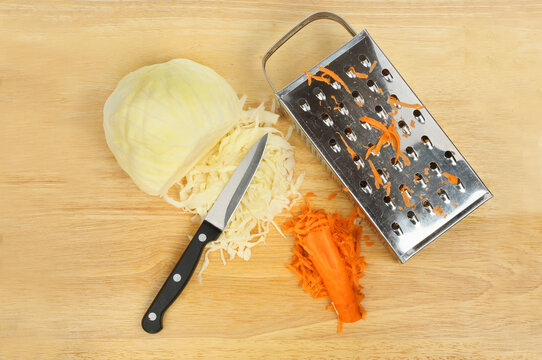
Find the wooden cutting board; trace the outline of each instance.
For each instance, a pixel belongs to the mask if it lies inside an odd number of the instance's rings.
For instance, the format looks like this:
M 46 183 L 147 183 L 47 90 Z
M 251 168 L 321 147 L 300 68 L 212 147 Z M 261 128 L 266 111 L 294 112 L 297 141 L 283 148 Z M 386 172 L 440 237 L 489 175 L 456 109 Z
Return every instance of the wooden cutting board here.
M 541 168 L 542 126 L 538 110 L 542 97 L 540 82 L 542 75 L 542 7 L 538 1 L 515 2 L 496 0 L 467 4 L 462 1 L 442 1 L 432 5 L 422 1 L 300 2 L 144 2 L 0 1 L 0 299 L 0 359 L 53 359 L 76 358 L 109 359 L 167 358 L 258 359 L 297 358 L 542 358 L 542 244 Z M 366 27 L 496 196 L 405 264 L 401 266 L 368 229 L 374 247 L 361 247 L 369 265 L 363 281 L 367 320 L 345 325 L 343 334 L 337 336 L 335 315 L 326 310 L 327 300 L 314 300 L 298 287 L 295 277 L 285 268 L 293 241 L 271 232 L 266 244 L 255 247 L 251 261 L 234 260 L 224 267 L 215 256 L 201 284 L 193 281 L 167 313 L 163 332 L 148 336 L 140 327 L 141 317 L 197 226 L 184 214 L 157 198 L 143 194 L 120 169 L 106 145 L 102 127 L 102 109 L 106 98 L 125 74 L 146 65 L 184 56 L 214 68 L 254 105 L 273 97 L 260 69 L 261 56 L 270 45 L 302 18 L 315 10 L 331 10 L 343 16 L 359 31 Z M 280 87 L 349 39 L 344 30 L 329 21 L 314 25 L 272 59 L 269 72 Z M 347 214 L 353 207 L 295 134 L 297 173 L 307 172 L 302 191 L 317 193 L 314 206 Z M 279 128 L 288 129 L 290 120 L 281 118 Z M 333 192 L 340 193 L 333 201 L 326 199 Z

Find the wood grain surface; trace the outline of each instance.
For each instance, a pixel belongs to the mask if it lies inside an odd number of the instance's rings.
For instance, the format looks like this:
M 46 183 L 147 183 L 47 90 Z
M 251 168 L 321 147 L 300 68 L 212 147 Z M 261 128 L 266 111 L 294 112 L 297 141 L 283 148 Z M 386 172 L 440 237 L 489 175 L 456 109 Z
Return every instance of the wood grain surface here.
M 537 107 L 542 103 L 542 3 L 535 1 L 340 1 L 264 1 L 78 1 L 0 1 L 0 359 L 168 359 L 172 358 L 257 359 L 521 358 L 542 358 L 542 159 L 542 121 Z M 326 310 L 326 300 L 315 301 L 298 287 L 295 277 L 285 267 L 293 240 L 271 233 L 266 244 L 254 248 L 252 261 L 235 260 L 224 267 L 215 257 L 201 284 L 192 281 L 166 315 L 164 331 L 156 335 L 145 334 L 139 325 L 141 317 L 197 226 L 185 215 L 162 200 L 142 193 L 118 166 L 105 143 L 102 125 L 102 108 L 107 97 L 125 74 L 146 65 L 184 56 L 209 66 L 225 77 L 239 93 L 248 95 L 251 106 L 273 98 L 259 65 L 265 49 L 301 19 L 316 10 L 331 10 L 345 17 L 357 31 L 367 28 L 494 194 L 494 198 L 402 266 L 380 243 L 362 249 L 369 265 L 364 280 L 368 320 L 345 325 L 343 334 L 336 335 L 336 315 Z M 349 38 L 342 28 L 326 21 L 306 29 L 270 61 L 270 74 L 279 86 L 285 84 Z M 315 206 L 347 214 L 353 207 L 343 194 L 328 202 L 328 194 L 341 191 L 295 134 L 297 170 L 307 174 L 302 190 L 316 192 Z M 278 127 L 286 129 L 291 121 L 283 118 Z

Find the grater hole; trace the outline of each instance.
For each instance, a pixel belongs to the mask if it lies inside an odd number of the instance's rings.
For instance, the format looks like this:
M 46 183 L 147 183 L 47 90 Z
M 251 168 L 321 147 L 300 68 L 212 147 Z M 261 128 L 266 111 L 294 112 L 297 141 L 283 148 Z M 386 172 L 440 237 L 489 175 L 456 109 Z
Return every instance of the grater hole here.
M 383 77 L 389 82 L 393 81 L 393 77 L 388 69 L 384 68 L 386 69 L 383 69 L 381 73 L 382 73 Z
M 381 107 L 383 106 L 377 105 L 374 109 L 378 116 L 383 119 L 386 119 L 388 115 L 386 111 Z
M 395 209 L 396 208 L 395 204 L 393 200 L 390 196 L 385 196 L 383 199 L 385 205 L 391 208 L 391 209 Z
M 446 203 L 450 202 L 450 199 L 448 195 L 445 190 L 441 189 L 439 189 L 438 188 L 437 193 L 442 200 Z
M 407 146 L 405 150 L 408 156 L 414 159 L 415 160 L 417 160 L 418 156 L 417 152 L 410 146 Z
M 422 114 L 420 110 L 417 109 L 413 111 L 413 114 L 416 120 L 421 123 L 425 123 L 425 119 Z
M 364 164 L 359 155 L 358 156 L 357 154 L 352 157 L 353 162 L 355 163 L 358 168 L 359 170 L 359 168 L 364 166 Z
M 410 199 L 411 197 L 411 195 L 409 190 L 404 183 L 399 186 L 399 190 L 403 193 L 405 193 Z
M 455 157 L 451 151 L 446 151 L 444 154 L 446 159 L 452 163 L 454 166 L 457 163 Z
M 332 126 L 333 124 L 333 122 L 330 117 L 327 113 L 323 113 L 321 116 L 322 119 L 324 123 L 328 126 Z
M 395 161 L 397 159 L 391 157 L 390 162 L 395 169 L 399 171 L 402 171 L 404 167 L 404 166 L 401 159 L 400 158 Z
M 432 204 L 427 200 L 424 200 L 422 204 L 423 204 L 423 205 L 426 210 L 427 211 L 432 214 L 433 208 Z
M 369 60 L 366 55 L 362 54 L 363 55 L 359 55 L 359 60 L 362 64 L 365 67 L 369 67 L 371 66 L 371 62 Z
M 420 184 L 422 187 L 426 187 L 426 181 L 420 173 L 416 173 L 414 176 L 414 180 L 416 184 Z
M 396 94 L 391 94 L 389 97 L 397 101 L 399 101 L 399 99 Z M 397 109 L 401 109 L 402 106 L 399 104 L 396 103 L 392 105 Z
M 380 169 L 377 169 L 377 172 L 380 177 L 382 180 L 385 185 L 388 181 L 388 178 L 386 174 Z
M 410 135 L 411 133 L 409 126 L 407 125 L 405 121 L 401 120 L 398 124 L 403 133 L 407 135 Z
M 343 69 L 347 76 L 351 78 L 355 78 L 356 76 L 354 72 L 352 71 L 353 67 L 351 66 L 345 65 Z
M 345 128 L 344 132 L 347 138 L 352 141 L 356 141 L 357 140 L 357 136 L 355 134 L 351 129 L 352 128 L 346 127 L 348 128 Z
M 377 93 L 379 89 L 377 88 L 376 83 L 372 80 L 368 80 L 367 83 L 367 85 L 372 92 Z
M 351 94 L 355 101 L 359 106 L 363 106 L 364 104 L 364 100 L 359 91 L 355 90 L 351 92 Z
M 465 192 L 465 187 L 463 183 L 462 183 L 460 179 L 458 179 L 458 183 L 457 186 L 461 192 Z
M 435 162 L 431 162 L 429 165 L 430 169 L 435 172 L 439 177 L 441 174 L 441 170 L 437 163 Z
M 339 112 L 343 115 L 347 115 L 349 114 L 348 110 L 344 105 L 344 103 L 340 102 L 337 107 L 338 107 Z
M 341 149 L 339 145 L 336 140 L 332 138 L 332 139 L 329 140 L 329 144 L 331 148 L 333 151 L 339 153 Z
M 331 84 L 332 87 L 336 90 L 342 89 L 341 88 L 341 86 L 339 82 L 335 81 L 334 80 Z
M 422 143 L 430 149 L 434 148 L 433 147 L 432 143 L 428 136 L 424 135 L 421 138 Z
M 372 192 L 372 190 L 370 186 L 367 181 L 363 180 L 360 183 L 360 185 L 362 189 L 365 193 L 371 194 Z
M 399 236 L 403 234 L 403 232 L 401 228 L 398 223 L 394 222 L 395 223 L 392 223 L 391 227 L 395 234 L 399 235 Z
M 412 222 L 411 223 L 415 225 L 419 223 L 418 217 L 416 215 L 413 211 L 408 211 L 407 214 L 408 219 Z
M 326 97 L 324 93 L 319 87 L 315 87 L 313 90 L 313 94 L 320 100 L 323 101 L 327 98 Z
M 306 99 L 302 98 L 298 100 L 298 103 L 302 110 L 306 112 L 310 110 L 310 106 L 307 101 Z
M 363 128 L 367 130 L 370 130 L 371 128 L 370 124 L 369 124 L 365 122 L 360 120 L 360 122 Z

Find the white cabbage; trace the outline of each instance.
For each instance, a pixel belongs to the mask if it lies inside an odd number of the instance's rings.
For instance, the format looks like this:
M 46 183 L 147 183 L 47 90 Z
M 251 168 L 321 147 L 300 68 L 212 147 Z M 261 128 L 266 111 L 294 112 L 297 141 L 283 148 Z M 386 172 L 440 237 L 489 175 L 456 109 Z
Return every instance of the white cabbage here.
M 210 68 L 186 59 L 176 59 L 165 63 L 152 65 L 141 68 L 125 76 L 107 100 L 104 107 L 104 129 L 107 143 L 122 169 L 128 174 L 141 190 L 149 194 L 164 196 L 169 188 L 187 173 L 240 119 L 242 105 L 233 88 L 219 75 Z

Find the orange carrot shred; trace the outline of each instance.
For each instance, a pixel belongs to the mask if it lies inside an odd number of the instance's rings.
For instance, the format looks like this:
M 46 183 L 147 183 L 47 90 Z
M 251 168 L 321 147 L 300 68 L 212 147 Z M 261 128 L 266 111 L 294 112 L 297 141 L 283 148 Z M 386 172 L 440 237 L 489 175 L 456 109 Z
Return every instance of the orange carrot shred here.
M 336 193 L 332 193 L 328 198 L 328 200 L 330 200 L 334 199 L 337 195 Z
M 309 87 L 311 84 L 311 79 L 312 79 L 330 84 L 331 80 L 330 79 L 323 76 L 318 76 L 309 72 L 305 71 L 306 76 L 307 74 L 308 82 Z
M 323 73 L 324 73 L 324 76 L 327 75 L 334 79 L 336 81 L 343 85 L 345 89 L 349 94 L 350 92 L 350 91 L 346 84 L 337 74 L 330 70 L 324 67 L 317 66 L 318 69 Z
M 308 85 L 310 86 L 311 84 L 311 82 L 313 74 L 309 73 L 308 71 L 304 71 L 304 72 L 307 76 Z
M 420 104 L 411 104 L 399 101 L 399 100 L 391 96 L 389 96 L 387 102 L 390 104 L 396 105 L 400 105 L 404 107 L 412 108 L 416 109 L 420 109 L 424 108 L 424 106 Z
M 443 213 L 443 209 L 439 206 L 441 205 L 438 205 L 433 208 L 433 212 L 443 217 L 444 218 L 446 218 L 447 215 Z
M 411 120 L 410 124 L 413 129 L 415 126 L 415 121 L 413 120 Z
M 459 179 L 455 176 L 446 172 L 443 172 L 442 175 L 446 177 L 447 177 L 448 181 L 453 184 L 456 185 L 460 184 L 459 183 Z
M 369 72 L 369 73 L 373 73 L 372 72 L 374 69 L 377 63 L 377 59 L 376 61 L 375 59 L 371 66 Z
M 356 155 L 355 151 L 350 147 L 343 137 L 339 132 L 336 132 L 340 137 L 342 141 L 345 145 L 352 158 L 354 158 Z M 358 164 L 358 170 L 359 168 L 360 164 L 359 166 Z
M 386 196 L 389 196 L 390 195 L 391 187 L 391 182 L 389 182 L 383 187 L 386 188 Z
M 371 160 L 368 160 L 372 171 L 374 175 L 375 181 L 375 185 L 377 189 L 382 185 L 383 187 L 383 183 L 382 180 L 373 164 Z
M 308 192 L 305 196 L 305 198 L 315 197 L 316 195 L 312 192 Z
M 350 71 L 356 75 L 356 77 L 364 79 L 369 77 L 368 76 L 368 75 L 364 73 L 360 73 L 355 71 L 354 67 L 351 67 L 347 70 Z

